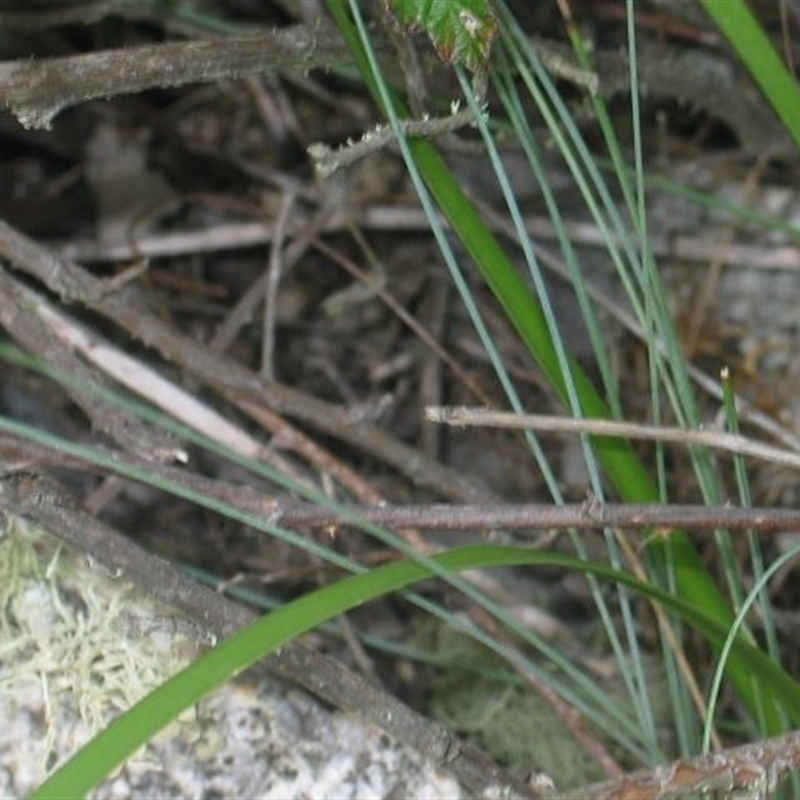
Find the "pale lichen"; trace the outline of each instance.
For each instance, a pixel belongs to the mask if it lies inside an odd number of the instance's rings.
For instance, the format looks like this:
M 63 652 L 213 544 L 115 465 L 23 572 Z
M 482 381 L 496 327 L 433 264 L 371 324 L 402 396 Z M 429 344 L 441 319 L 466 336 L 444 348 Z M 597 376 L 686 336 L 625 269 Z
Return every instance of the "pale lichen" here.
M 168 610 L 142 598 L 124 581 L 112 579 L 107 572 L 84 556 L 73 555 L 60 547 L 52 538 L 16 520 L 0 544 L 0 716 L 4 721 L 0 735 L 0 759 L 5 765 L 10 785 L 0 787 L 0 794 L 26 794 L 55 765 L 186 663 L 196 649 L 172 629 L 169 636 L 141 635 L 141 631 L 154 631 L 163 623 L 170 627 Z

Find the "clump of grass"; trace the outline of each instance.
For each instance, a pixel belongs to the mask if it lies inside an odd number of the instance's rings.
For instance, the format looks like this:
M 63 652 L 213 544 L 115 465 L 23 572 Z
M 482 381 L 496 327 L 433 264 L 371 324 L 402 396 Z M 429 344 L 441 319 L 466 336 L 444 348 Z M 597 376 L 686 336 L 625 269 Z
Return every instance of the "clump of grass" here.
M 499 42 L 498 71 L 489 75 L 506 115 L 502 121 L 487 120 L 470 79 L 460 74 L 462 89 L 498 178 L 526 260 L 527 275 L 521 275 L 510 254 L 500 245 L 430 141 L 406 138 L 402 123 L 408 112 L 401 98 L 390 88 L 379 69 L 357 2 L 329 4 L 367 85 L 392 126 L 405 161 L 453 279 L 495 367 L 511 407 L 522 412 L 522 402 L 490 336 L 438 215 L 441 211 L 488 283 L 532 356 L 568 410 L 575 417 L 619 416 L 623 405 L 614 376 L 604 356 L 604 344 L 579 262 L 571 248 L 526 110 L 531 104 L 546 121 L 594 220 L 607 234 L 608 252 L 645 334 L 650 363 L 652 419 L 658 421 L 669 414 L 690 427 L 699 424 L 697 404 L 652 254 L 647 247 L 647 216 L 635 89 L 632 109 L 635 169 L 632 178 L 601 98 L 593 98 L 614 172 L 611 179 L 598 166 L 529 42 L 504 7 L 498 7 Z M 720 652 L 744 596 L 742 579 L 731 557 L 731 539 L 721 530 L 716 539 L 728 584 L 723 592 L 704 566 L 685 531 L 671 531 L 668 537 L 643 536 L 646 581 L 637 581 L 620 569 L 626 560 L 611 531 L 606 536 L 610 567 L 587 562 L 579 535 L 572 536 L 578 559 L 503 547 L 471 548 L 424 559 L 405 550 L 410 560 L 360 574 L 305 597 L 265 618 L 201 657 L 116 722 L 41 787 L 39 794 L 84 792 L 182 709 L 280 644 L 340 612 L 435 573 L 466 590 L 453 573 L 463 569 L 513 564 L 551 564 L 614 582 L 619 593 L 609 602 L 595 581 L 593 595 L 608 638 L 608 646 L 617 659 L 630 711 L 623 711 L 563 656 L 525 631 L 516 630 L 556 668 L 541 671 L 532 659 L 524 664 L 638 759 L 652 764 L 665 759 L 649 676 L 633 616 L 630 588 L 676 614 L 671 626 L 661 626 L 664 666 L 679 750 L 686 756 L 699 750 L 704 727 L 713 725 L 691 699 L 690 675 L 684 671 L 669 631 L 692 625 Z M 603 388 L 598 390 L 567 350 L 539 266 L 497 151 L 496 135 L 500 128 L 516 137 L 542 187 L 594 346 Z M 751 718 L 751 730 L 765 737 L 800 722 L 800 685 L 753 645 L 747 631 L 734 639 L 727 672 Z M 652 470 L 638 458 L 628 441 L 586 437 L 583 446 L 593 491 L 601 501 L 609 486 L 630 503 L 668 500 L 663 457 Z M 696 480 L 707 502 L 720 502 L 720 481 L 711 458 L 702 451 L 692 453 Z M 768 91 L 783 116 L 799 106 L 781 71 L 774 69 L 762 79 L 775 84 Z M 555 471 L 536 436 L 527 434 L 533 460 L 545 476 L 555 502 L 561 502 Z M 755 42 L 754 21 L 739 12 L 736 35 Z M 634 6 L 629 2 L 629 50 L 635 55 Z M 741 9 L 742 4 L 705 2 L 714 15 L 721 7 Z M 376 536 L 401 548 L 386 531 L 372 531 Z M 624 206 L 619 209 L 609 180 L 614 180 Z M 574 39 L 578 56 L 586 58 L 578 38 Z M 743 499 L 747 475 L 739 474 Z M 510 657 L 496 642 L 483 642 Z M 631 79 L 634 89 L 637 81 L 633 57 Z
M 601 96 L 591 97 L 614 169 L 612 177 L 624 203 L 619 207 L 607 174 L 602 173 L 532 46 L 505 7 L 498 7 L 501 69 L 489 72 L 519 146 L 523 149 L 547 202 L 589 331 L 597 338 L 596 316 L 584 290 L 585 279 L 570 246 L 563 221 L 544 172 L 539 148 L 525 108 L 532 108 L 544 121 L 585 202 L 589 213 L 606 236 L 607 250 L 646 338 L 650 364 L 652 419 L 657 422 L 667 413 L 692 428 L 700 423 L 697 402 L 656 265 L 647 244 L 647 220 L 637 85 L 634 7 L 628 3 L 634 173 L 632 178 Z M 543 372 L 573 417 L 605 417 L 620 409 L 618 390 L 602 358 L 604 342 L 592 340 L 607 397 L 603 398 L 565 348 L 544 281 L 495 142 L 495 129 L 487 119 L 469 80 L 462 76 L 461 85 L 495 172 L 526 261 L 533 292 L 429 142 L 405 139 L 401 122 L 408 111 L 383 78 L 356 3 L 331 3 L 330 8 L 346 37 L 368 86 L 391 124 L 445 260 L 490 354 L 495 353 L 462 276 L 461 268 L 436 217 L 437 209 L 445 216 Z M 674 530 L 666 537 L 644 537 L 649 579 L 690 603 L 708 610 L 721 622 L 730 626 L 743 597 L 743 577 L 735 563 L 730 535 L 720 530 L 715 538 L 728 587 L 723 591 L 702 563 L 686 532 Z M 583 442 L 593 493 L 602 500 L 607 480 L 622 498 L 631 502 L 667 501 L 663 454 L 652 473 L 624 440 L 594 438 Z M 623 621 L 623 633 L 619 636 L 606 601 L 596 592 L 597 611 L 605 621 L 610 646 L 618 657 L 643 726 L 642 737 L 656 744 L 646 676 L 640 666 L 639 645 L 625 592 L 619 594 L 616 607 Z M 786 729 L 787 704 L 762 678 L 734 659 L 728 665 L 728 676 L 751 715 L 755 730 L 766 736 Z M 683 754 L 697 752 L 704 713 L 691 702 L 687 675 L 673 658 L 674 644 L 665 639 L 664 649 L 674 713 Z M 696 479 L 707 504 L 722 502 L 719 473 L 707 452 L 694 449 L 692 458 Z M 775 67 L 775 79 L 782 91 L 772 93 L 786 112 L 797 108 L 795 87 L 783 68 Z M 520 401 L 502 364 L 495 356 L 493 362 L 512 408 L 520 410 Z M 545 476 L 553 474 L 540 445 L 531 439 L 532 453 Z M 743 42 L 756 23 L 742 12 L 735 17 Z M 609 531 L 607 541 L 611 563 L 620 564 L 620 554 Z M 592 68 L 576 32 L 573 41 L 579 59 Z M 755 573 L 760 573 L 760 556 L 754 547 Z M 625 666 L 624 652 L 632 653 L 632 670 Z

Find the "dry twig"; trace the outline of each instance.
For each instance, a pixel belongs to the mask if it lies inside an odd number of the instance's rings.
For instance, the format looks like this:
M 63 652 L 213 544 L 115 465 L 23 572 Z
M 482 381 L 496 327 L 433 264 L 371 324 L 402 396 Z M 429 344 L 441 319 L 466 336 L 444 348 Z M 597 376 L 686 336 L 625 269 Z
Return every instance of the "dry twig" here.
M 10 109 L 25 127 L 48 129 L 56 115 L 66 108 L 90 100 L 160 88 L 239 77 L 245 74 L 281 69 L 292 69 L 302 73 L 314 68 L 327 68 L 348 63 L 351 58 L 336 28 L 321 24 L 312 28 L 302 25 L 246 36 L 166 43 L 30 61 L 0 62 L 0 106 Z
M 279 412 L 306 422 L 391 465 L 415 482 L 423 483 L 447 498 L 479 502 L 491 502 L 497 499 L 489 490 L 474 483 L 468 478 L 434 461 L 363 420 L 355 420 L 346 409 L 325 402 L 279 383 L 261 378 L 234 362 L 220 358 L 201 345 L 181 334 L 148 310 L 138 292 L 129 285 L 114 293 L 109 293 L 105 283 L 74 263 L 67 261 L 0 220 L 0 254 L 16 267 L 40 281 L 67 302 L 81 303 L 125 330 L 133 336 L 223 395 L 266 405 Z
M 560 795 L 560 800 L 674 800 L 692 797 L 730 797 L 759 799 L 770 797 L 777 786 L 791 771 L 800 767 L 800 731 L 687 760 L 680 760 L 668 765 L 639 771 L 614 780 L 582 787 L 575 791 Z
M 800 454 L 767 444 L 742 435 L 716 430 L 653 425 L 604 419 L 587 418 L 579 419 L 561 416 L 526 414 L 496 411 L 484 408 L 450 407 L 426 408 L 426 419 L 454 426 L 496 427 L 509 429 L 536 430 L 543 432 L 585 434 L 596 436 L 670 442 L 687 446 L 701 446 L 756 458 L 796 469 L 800 468 Z
M 114 453 L 96 446 L 97 459 L 81 458 L 12 434 L 0 418 L 0 453 L 6 472 L 22 469 L 54 468 L 89 471 L 100 469 L 96 464 L 102 463 L 102 472 L 130 476 L 128 467 L 141 468 L 151 475 L 204 496 L 212 497 L 243 513 L 264 517 L 273 524 L 293 528 L 313 527 L 322 528 L 370 523 L 391 528 L 463 532 L 470 531 L 515 530 L 520 535 L 544 531 L 560 531 L 572 529 L 596 530 L 606 528 L 668 531 L 673 528 L 686 528 L 697 531 L 724 529 L 731 531 L 750 530 L 765 533 L 800 531 L 800 510 L 780 508 L 751 508 L 678 504 L 648 505 L 602 503 L 591 501 L 561 506 L 546 504 L 464 504 L 396 505 L 381 503 L 374 505 L 339 504 L 330 507 L 267 495 L 252 488 L 210 479 L 183 469 L 151 462 L 131 454 Z

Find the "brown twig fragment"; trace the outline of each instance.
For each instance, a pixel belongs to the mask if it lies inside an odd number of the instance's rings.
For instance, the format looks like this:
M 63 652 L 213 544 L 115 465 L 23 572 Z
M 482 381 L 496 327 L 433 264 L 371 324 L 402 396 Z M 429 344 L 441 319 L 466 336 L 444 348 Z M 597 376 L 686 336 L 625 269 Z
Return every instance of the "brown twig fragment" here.
M 667 800 L 692 797 L 720 797 L 763 798 L 770 797 L 777 786 L 791 771 L 800 767 L 800 731 L 688 760 L 681 760 L 649 770 L 641 770 L 619 779 L 582 787 L 575 791 L 560 795 L 560 800 Z
M 90 100 L 138 92 L 148 89 L 180 86 L 200 82 L 208 82 L 278 69 L 290 69 L 303 72 L 320 67 L 325 68 L 348 63 L 350 59 L 347 48 L 334 27 L 320 24 L 313 27 L 303 25 L 247 36 L 173 42 L 54 58 L 0 63 L 0 106 L 12 110 L 24 127 L 49 129 L 54 117 L 65 108 Z
M 395 132 L 388 126 L 381 125 L 367 132 L 357 141 L 350 141 L 336 149 L 332 149 L 325 144 L 317 142 L 308 146 L 307 151 L 313 162 L 317 174 L 322 178 L 328 178 L 338 170 L 350 166 L 368 155 L 388 146 L 395 141 Z M 468 108 L 460 111 L 456 109 L 449 117 L 425 118 L 418 120 L 405 120 L 400 123 L 404 135 L 410 137 L 422 137 L 431 138 L 447 134 L 474 123 L 474 116 Z
M 431 421 L 456 426 L 495 427 L 510 429 L 535 430 L 556 433 L 568 433 L 677 443 L 686 446 L 701 446 L 756 458 L 796 469 L 800 467 L 800 454 L 754 440 L 748 437 L 719 430 L 653 425 L 612 420 L 588 418 L 576 419 L 562 416 L 523 414 L 480 408 L 453 407 L 426 408 L 426 418 Z
M 102 472 L 131 477 L 130 467 L 146 470 L 148 475 L 218 500 L 243 513 L 266 517 L 272 524 L 287 527 L 326 527 L 364 522 L 396 529 L 484 532 L 501 529 L 532 533 L 539 531 L 576 529 L 595 530 L 604 528 L 668 530 L 674 528 L 687 528 L 697 531 L 724 529 L 731 531 L 753 530 L 761 533 L 800 531 L 800 510 L 777 508 L 746 508 L 729 506 L 616 504 L 588 502 L 561 506 L 549 504 L 465 504 L 393 505 L 389 504 L 325 506 L 267 495 L 252 488 L 210 479 L 182 469 L 148 461 L 130 454 L 112 453 L 97 446 L 98 460 L 68 456 L 55 447 L 35 443 L 18 434 L 13 436 L 0 420 L 0 459 L 6 463 L 6 471 L 18 469 L 20 465 L 90 470 L 102 462 Z

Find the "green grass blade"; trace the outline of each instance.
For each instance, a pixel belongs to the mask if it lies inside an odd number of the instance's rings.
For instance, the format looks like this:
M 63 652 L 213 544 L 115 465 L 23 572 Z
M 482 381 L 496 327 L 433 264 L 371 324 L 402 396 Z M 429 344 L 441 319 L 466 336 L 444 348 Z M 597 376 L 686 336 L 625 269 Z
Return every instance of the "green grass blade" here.
M 185 441 L 233 462 L 283 489 L 329 509 L 342 520 L 372 536 L 385 545 L 420 563 L 486 610 L 522 641 L 531 645 L 540 657 L 532 659 L 475 626 L 468 628 L 461 622 L 463 631 L 524 673 L 549 682 L 556 692 L 609 737 L 642 763 L 661 763 L 663 756 L 657 742 L 647 740 L 614 699 L 596 691 L 596 684 L 558 648 L 519 621 L 517 617 L 461 576 L 451 574 L 412 548 L 395 534 L 360 517 L 358 512 L 333 501 L 323 493 L 306 488 L 277 473 L 267 465 L 232 452 L 146 405 L 130 398 L 115 395 L 113 391 L 96 387 L 97 394 L 110 402 L 118 402 L 142 419 L 172 433 L 179 441 Z M 262 516 L 244 511 L 213 497 L 173 482 L 144 467 L 118 459 L 91 446 L 73 442 L 0 415 L 0 429 L 94 464 L 108 471 L 168 492 L 307 551 L 348 571 L 364 572 L 364 566 Z M 66 385 L 74 385 L 73 378 L 7 345 L 0 345 L 0 358 L 36 371 Z M 407 600 L 448 624 L 453 624 L 451 613 L 420 596 L 408 591 Z M 577 553 L 589 560 L 584 548 Z M 576 545 L 582 545 L 581 539 L 575 535 Z
M 764 593 L 770 579 L 781 569 L 800 555 L 800 547 L 795 547 L 776 560 L 760 577 L 744 601 L 728 634 L 721 650 L 709 693 L 708 716 L 704 724 L 702 751 L 706 753 L 710 751 L 711 739 L 714 717 L 721 692 L 726 663 L 732 650 L 737 637 L 744 626 L 746 617 L 753 605 L 759 601 L 759 597 Z
M 400 590 L 432 575 L 426 567 L 410 561 L 400 561 L 314 591 L 258 620 L 220 643 L 163 684 L 118 718 L 45 781 L 31 796 L 32 800 L 85 795 L 164 727 L 203 697 L 282 645 L 336 616 L 390 592 Z M 683 617 L 719 648 L 726 640 L 727 628 L 712 616 L 690 604 L 631 576 L 605 566 L 558 554 L 524 548 L 480 545 L 451 550 L 434 558 L 439 566 L 452 572 L 491 567 L 534 565 L 576 570 L 619 583 L 670 608 Z M 732 650 L 741 662 L 771 679 L 795 725 L 800 721 L 800 687 L 758 649 L 739 637 L 732 643 Z
M 622 589 L 612 598 L 606 598 L 596 580 L 591 577 L 588 581 L 594 603 L 610 647 L 620 665 L 631 665 L 630 669 L 623 667 L 620 673 L 641 723 L 639 735 L 641 741 L 653 751 L 659 750 L 658 737 L 649 712 L 649 704 L 644 700 L 648 691 L 647 679 L 641 669 L 637 631 L 628 594 Z M 560 374 L 564 375 L 569 409 L 573 416 L 580 417 L 583 412 L 575 388 L 569 360 L 560 333 L 563 321 L 558 319 L 549 299 L 547 284 L 527 233 L 519 206 L 495 142 L 484 119 L 480 117 L 479 103 L 468 82 L 462 79 L 462 88 L 470 106 L 476 115 L 477 125 L 499 184 L 523 254 L 558 359 Z M 576 293 L 590 336 L 593 324 L 591 303 L 583 290 L 583 279 L 576 258 L 569 259 L 569 240 L 560 219 L 560 212 L 533 135 L 527 125 L 526 116 L 515 102 L 518 98 L 512 87 L 505 87 L 496 79 L 494 83 L 508 111 L 518 140 L 523 146 L 555 227 L 560 230 L 563 253 L 568 262 L 573 289 Z M 593 494 L 602 502 L 604 489 L 600 467 L 594 452 L 584 438 L 582 443 Z M 603 534 L 611 565 L 621 569 L 623 559 L 619 553 L 614 533 L 604 530 Z M 586 552 L 582 535 L 576 532 L 571 534 L 573 546 L 578 556 Z M 628 642 L 624 646 L 617 624 L 620 618 Z M 596 345 L 600 347 L 600 330 L 596 329 Z M 610 604 L 617 608 L 617 613 L 611 613 Z M 607 379 L 611 381 L 610 364 Z M 511 76 L 507 68 L 502 74 Z
M 744 0 L 701 0 L 703 6 L 736 51 L 739 57 L 747 67 L 781 119 L 796 144 L 800 147 L 800 89 L 757 20 Z

